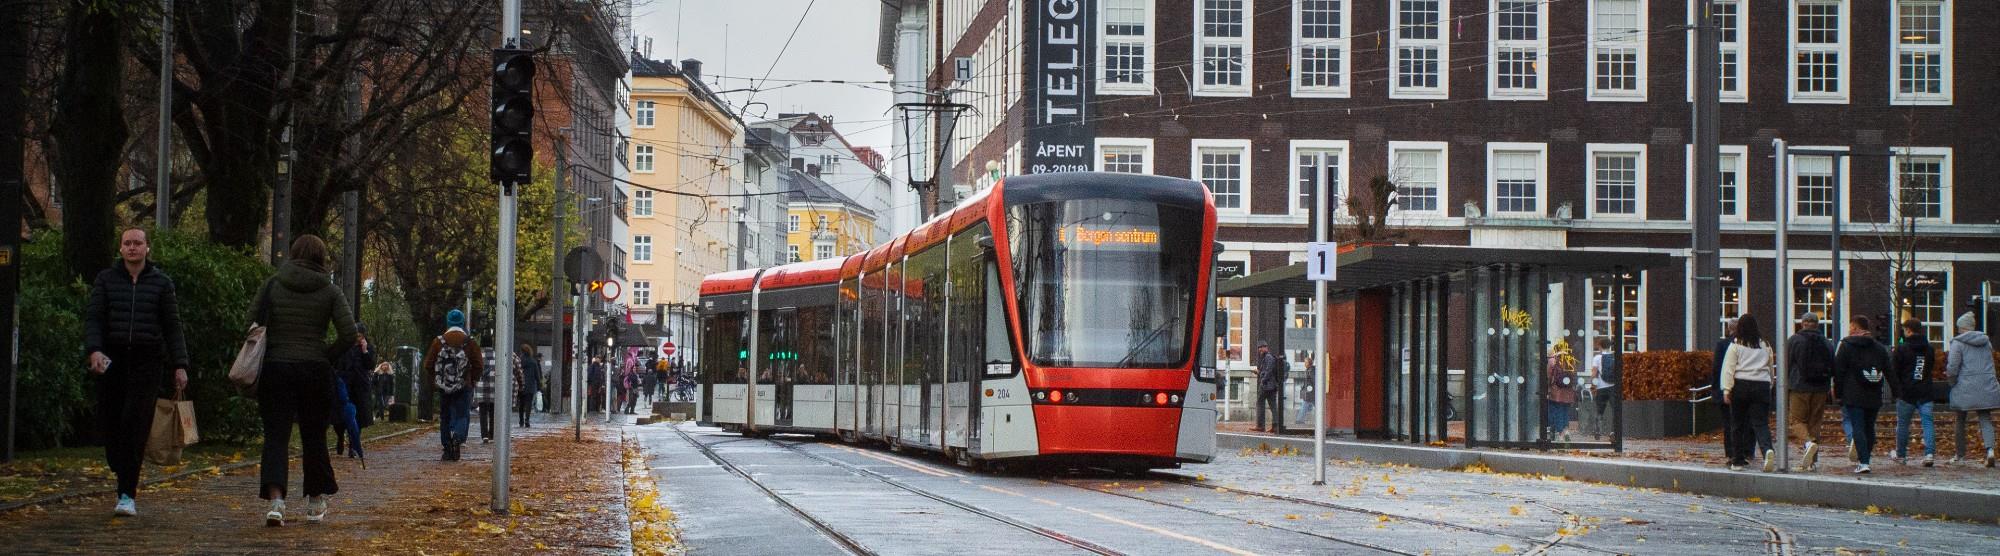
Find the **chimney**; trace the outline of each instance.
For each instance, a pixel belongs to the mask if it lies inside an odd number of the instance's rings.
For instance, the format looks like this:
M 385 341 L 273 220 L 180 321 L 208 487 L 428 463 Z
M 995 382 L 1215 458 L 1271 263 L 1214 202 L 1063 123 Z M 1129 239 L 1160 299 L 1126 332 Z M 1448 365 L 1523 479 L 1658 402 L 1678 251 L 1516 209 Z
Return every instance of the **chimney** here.
M 681 60 L 682 72 L 689 79 L 698 82 L 701 78 L 702 61 L 690 58 Z
M 808 164 L 806 167 L 806 173 L 816 178 L 821 177 L 821 167 L 816 164 Z

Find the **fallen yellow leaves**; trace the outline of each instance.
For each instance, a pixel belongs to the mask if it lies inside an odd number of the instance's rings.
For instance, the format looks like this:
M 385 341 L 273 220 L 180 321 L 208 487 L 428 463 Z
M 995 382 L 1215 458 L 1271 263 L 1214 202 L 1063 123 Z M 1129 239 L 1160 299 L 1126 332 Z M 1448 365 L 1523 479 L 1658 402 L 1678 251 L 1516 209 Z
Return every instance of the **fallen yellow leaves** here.
M 1509 507 L 1509 514 L 1515 516 L 1522 516 L 1526 513 L 1523 507 L 1519 505 L 1514 505 Z
M 633 553 L 643 555 L 663 555 L 675 553 L 679 547 L 674 512 L 658 503 L 658 488 L 649 471 L 643 451 L 632 441 L 625 442 L 623 460 L 626 480 L 627 512 L 629 516 L 632 539 Z
M 1492 552 L 1499 554 L 1511 554 L 1516 550 L 1509 544 L 1504 544 L 1504 543 L 1493 548 Z
M 495 535 L 505 534 L 506 528 L 491 524 L 484 521 L 477 521 L 475 529 L 480 532 Z

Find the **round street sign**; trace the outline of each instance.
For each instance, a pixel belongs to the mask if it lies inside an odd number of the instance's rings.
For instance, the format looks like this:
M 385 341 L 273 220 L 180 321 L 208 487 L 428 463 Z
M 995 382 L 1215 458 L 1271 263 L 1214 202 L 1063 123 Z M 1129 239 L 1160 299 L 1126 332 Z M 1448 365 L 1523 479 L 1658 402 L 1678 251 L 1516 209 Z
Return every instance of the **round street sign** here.
M 670 341 L 663 344 L 661 351 L 664 356 L 671 356 L 676 352 L 677 346 L 672 342 Z
M 598 292 L 601 298 L 607 301 L 614 301 L 618 300 L 622 292 L 622 288 L 620 282 L 609 280 L 604 280 Z

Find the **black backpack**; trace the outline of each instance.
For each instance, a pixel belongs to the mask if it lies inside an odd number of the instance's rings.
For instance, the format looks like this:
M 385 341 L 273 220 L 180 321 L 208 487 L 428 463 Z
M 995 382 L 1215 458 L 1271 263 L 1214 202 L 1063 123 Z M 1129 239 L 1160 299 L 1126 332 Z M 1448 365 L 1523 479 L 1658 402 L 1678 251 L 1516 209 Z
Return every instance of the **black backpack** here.
M 1816 341 L 1808 340 L 1796 359 L 1801 376 L 1805 382 L 1820 384 L 1828 383 L 1832 380 L 1833 351 L 1828 341 Z

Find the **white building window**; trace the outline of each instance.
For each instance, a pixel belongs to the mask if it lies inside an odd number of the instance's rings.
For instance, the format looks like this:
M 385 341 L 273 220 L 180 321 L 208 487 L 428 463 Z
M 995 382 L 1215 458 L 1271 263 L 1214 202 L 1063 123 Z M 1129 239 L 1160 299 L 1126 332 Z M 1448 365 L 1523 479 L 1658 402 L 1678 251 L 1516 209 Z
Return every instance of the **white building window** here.
M 1152 139 L 1100 138 L 1095 141 L 1099 157 L 1097 164 L 1097 171 L 1151 175 L 1153 172 L 1151 163 Z
M 1244 96 L 1251 92 L 1251 35 L 1252 15 L 1249 9 L 1249 0 L 1200 0 L 1196 5 L 1196 26 L 1195 57 L 1198 62 L 1198 73 L 1195 89 L 1196 94 Z
M 1719 193 L 1720 217 L 1723 221 L 1740 222 L 1745 221 L 1745 181 L 1747 173 L 1747 147 L 1740 145 L 1720 145 L 1719 150 L 1718 165 L 1721 176 Z M 1694 148 L 1690 144 L 1686 150 L 1687 187 L 1685 188 L 1686 214 L 1689 220 L 1693 220 L 1696 179 L 1694 171 Z
M 1543 204 L 1546 187 L 1546 145 L 1541 143 L 1493 143 L 1488 145 L 1488 203 L 1494 216 L 1539 217 L 1546 214 Z
M 1347 9 L 1349 0 L 1294 0 L 1293 92 L 1295 96 L 1346 98 L 1349 92 L 1351 12 Z
M 1623 350 L 1628 353 L 1643 351 L 1645 322 L 1643 313 L 1644 301 L 1643 274 L 1626 274 L 1618 282 L 1623 292 L 1621 314 L 1613 315 L 1614 305 L 1621 301 L 1615 294 L 1611 277 L 1596 277 L 1589 281 L 1592 335 L 1618 341 L 1615 335 L 1621 328 L 1624 334 Z
M 1846 103 L 1848 99 L 1847 77 L 1848 23 L 1847 0 L 1792 0 L 1790 19 L 1790 44 L 1792 61 L 1789 65 L 1789 89 L 1792 102 L 1811 103 Z
M 1834 215 L 1833 198 L 1842 176 L 1850 176 L 1847 170 L 1849 157 L 1820 156 L 1793 155 L 1791 164 L 1793 176 L 1792 215 L 1795 219 L 1825 221 Z M 1822 148 L 1799 147 L 1800 150 L 1827 150 Z
M 1720 36 L 1719 56 L 1721 64 L 1720 87 L 1720 100 L 1727 102 L 1747 102 L 1748 98 L 1744 85 L 1747 81 L 1750 67 L 1745 63 L 1748 44 L 1744 39 L 1747 35 L 1749 20 L 1746 4 L 1751 0 L 1715 0 L 1714 5 L 1715 20 Z M 1695 38 L 1693 33 L 1687 33 L 1686 81 L 1687 101 L 1694 101 L 1694 84 Z M 1688 2 L 1688 26 L 1696 25 L 1698 2 Z
M 645 280 L 636 280 L 632 282 L 632 304 L 636 306 L 643 306 L 651 304 L 651 291 L 650 282 Z
M 801 262 L 800 249 L 798 245 L 792 244 L 794 245 L 787 245 L 787 263 L 794 263 Z
M 1590 5 L 1591 85 L 1589 100 L 1645 101 L 1646 97 L 1646 61 L 1647 25 L 1644 0 L 1593 0 Z
M 1443 23 L 1449 16 L 1449 4 L 1440 0 L 1396 0 L 1390 22 L 1394 32 L 1390 33 L 1392 54 L 1391 68 L 1393 75 L 1390 90 L 1390 98 L 1447 98 L 1449 42 Z
M 632 238 L 633 245 L 632 260 L 635 262 L 651 262 L 653 246 L 651 235 L 634 235 Z
M 1591 144 L 1586 146 L 1588 167 L 1586 173 L 1590 207 L 1588 214 L 1593 218 L 1630 218 L 1645 219 L 1646 212 L 1646 144 Z
M 814 246 L 814 260 L 824 260 L 834 257 L 834 245 L 827 243 L 816 243 Z
M 1892 20 L 1892 42 L 1894 46 L 1892 104 L 1930 104 L 1947 105 L 1951 103 L 1952 69 L 1951 4 L 1940 0 L 1897 0 Z
M 1101 7 L 1101 28 L 1099 49 L 1103 57 L 1099 67 L 1099 84 L 1096 90 L 1102 94 L 1150 94 L 1152 90 L 1152 67 L 1150 54 L 1153 48 L 1152 0 L 1103 0 Z
M 1293 164 L 1290 214 L 1309 218 L 1313 210 L 1313 196 L 1322 182 L 1333 199 L 1328 211 L 1334 216 L 1342 213 L 1347 187 L 1346 171 L 1347 141 L 1319 141 L 1301 140 L 1292 142 Z
M 1494 62 L 1489 65 L 1489 97 L 1505 99 L 1546 99 L 1547 43 L 1547 11 L 1543 0 L 1492 0 L 1491 8 L 1495 15 L 1489 18 L 1491 38 L 1489 55 Z
M 1448 145 L 1442 142 L 1404 142 L 1392 141 L 1389 145 L 1389 178 L 1396 187 L 1398 202 L 1396 209 L 1406 212 L 1431 214 L 1441 216 L 1445 213 L 1443 201 L 1448 173 L 1446 156 Z
M 640 100 L 635 102 L 635 126 L 641 128 L 652 128 L 655 124 L 655 101 L 647 100 Z
M 788 233 L 796 233 L 801 231 L 801 217 L 795 214 L 787 215 L 787 229 Z
M 649 145 L 635 145 L 635 155 L 633 160 L 634 172 L 641 173 L 652 173 L 654 170 L 654 147 Z
M 646 189 L 637 189 L 634 191 L 633 204 L 633 215 L 639 217 L 649 217 L 653 216 L 653 208 L 654 192 Z
M 1919 272 L 1897 272 L 1898 295 L 1897 304 L 1898 309 L 1897 322 L 1890 326 L 1899 327 L 1901 321 L 1914 319 L 1922 323 L 1926 337 L 1934 343 L 1953 336 L 1952 322 L 1955 318 L 1951 302 L 1949 272 L 1924 270 L 1928 265 L 1918 265 Z
M 1248 140 L 1194 140 L 1193 175 L 1211 191 L 1217 210 L 1241 213 L 1249 212 L 1249 191 L 1247 187 L 1250 145 Z
M 1910 218 L 1946 222 L 1950 220 L 1951 165 L 1949 148 L 1895 148 L 1891 159 L 1892 179 L 1892 213 L 1898 218 Z
M 1744 312 L 1748 301 L 1745 295 L 1746 274 L 1744 269 L 1740 267 L 1720 269 L 1720 290 L 1722 297 L 1722 320 L 1726 321 Z

